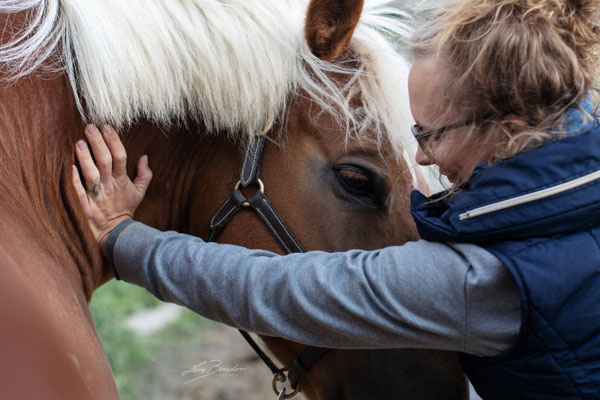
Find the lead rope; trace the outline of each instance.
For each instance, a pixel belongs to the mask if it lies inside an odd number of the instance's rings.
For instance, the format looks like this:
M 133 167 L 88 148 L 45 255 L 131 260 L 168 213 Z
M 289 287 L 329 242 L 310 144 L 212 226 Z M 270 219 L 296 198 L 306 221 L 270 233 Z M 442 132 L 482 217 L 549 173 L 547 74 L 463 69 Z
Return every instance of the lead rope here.
M 264 194 L 264 183 L 259 179 L 267 133 L 271 128 L 270 122 L 259 137 L 253 139 L 246 152 L 240 176 L 240 180 L 236 185 L 232 194 L 224 203 L 210 221 L 210 231 L 207 241 L 215 242 L 222 231 L 230 220 L 244 207 L 250 207 L 257 213 L 287 253 L 302 253 L 306 251 L 271 203 Z M 274 375 L 272 385 L 274 391 L 279 399 L 289 399 L 295 396 L 300 390 L 299 382 L 314 362 L 330 349 L 310 347 L 297 358 L 289 369 L 285 368 L 278 368 L 268 355 L 263 352 L 247 331 L 239 330 L 241 334 Z M 246 199 L 239 189 L 241 185 L 245 188 L 251 185 L 257 185 L 259 189 L 250 199 Z M 278 388 L 278 383 L 285 383 L 288 379 L 292 389 L 292 393 L 286 394 L 286 387 Z

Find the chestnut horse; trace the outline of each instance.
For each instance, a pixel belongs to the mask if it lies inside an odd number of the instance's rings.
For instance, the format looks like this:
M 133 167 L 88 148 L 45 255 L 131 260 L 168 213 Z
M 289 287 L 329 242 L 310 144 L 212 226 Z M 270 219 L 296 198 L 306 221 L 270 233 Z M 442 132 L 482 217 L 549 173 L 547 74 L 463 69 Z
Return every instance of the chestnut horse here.
M 410 121 L 406 90 L 407 65 L 389 40 L 406 33 L 399 11 L 383 7 L 387 1 L 337 0 L 222 0 L 161 1 L 157 0 L 0 0 L 2 81 L 0 104 L 0 246 L 1 284 L 13 288 L 1 296 L 0 326 L 12 326 L 1 335 L 0 354 L 18 354 L 0 358 L 0 372 L 18 360 L 42 359 L 29 369 L 13 369 L 11 381 L 3 381 L 18 398 L 34 398 L 37 389 L 49 394 L 44 398 L 119 398 L 110 369 L 87 306 L 95 289 L 114 277 L 92 238 L 71 185 L 72 148 L 87 122 L 110 123 L 119 127 L 131 160 L 148 153 L 155 178 L 135 218 L 162 230 L 172 229 L 206 238 L 211 217 L 238 180 L 244 145 L 270 120 L 276 121 L 265 152 L 262 174 L 268 196 L 307 249 L 337 251 L 355 248 L 372 249 L 418 239 L 410 214 L 408 193 L 421 176 L 408 156 L 416 146 L 406 138 Z M 364 350 L 349 351 L 333 350 L 319 359 L 301 382 L 303 392 L 309 399 L 466 398 L 466 384 L 454 354 L 428 350 Z M 253 213 L 241 212 L 223 232 L 219 241 L 283 252 L 268 230 Z M 264 343 L 283 365 L 289 365 L 305 346 L 284 339 L 264 337 Z M 7 304 L 16 305 L 33 320 L 14 319 Z M 21 330 L 23 345 L 15 348 L 6 333 Z M 34 331 L 45 337 L 35 347 L 27 345 Z

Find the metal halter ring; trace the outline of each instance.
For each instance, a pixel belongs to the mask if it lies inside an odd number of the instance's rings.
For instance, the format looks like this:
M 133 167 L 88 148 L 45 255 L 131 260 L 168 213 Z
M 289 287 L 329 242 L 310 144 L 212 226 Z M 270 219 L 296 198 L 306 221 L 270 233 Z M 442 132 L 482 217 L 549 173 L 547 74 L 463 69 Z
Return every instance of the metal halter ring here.
M 263 181 L 259 178 L 257 178 L 257 182 L 259 187 L 259 191 L 264 194 L 265 190 L 265 187 Z M 252 205 L 247 201 L 246 201 L 242 203 L 241 206 L 245 207 L 249 207 Z M 241 184 L 241 180 L 237 182 L 234 188 L 234 190 L 238 190 Z
M 277 373 L 273 376 L 272 386 L 274 391 L 277 396 L 281 396 L 281 391 L 279 391 L 277 387 L 277 383 L 282 383 L 286 381 L 287 381 L 287 379 L 284 373 L 288 371 L 290 369 L 288 368 L 283 368 Z M 289 394 L 284 394 L 283 397 L 284 399 L 288 399 L 292 398 L 297 395 L 300 390 L 299 385 L 294 391 Z

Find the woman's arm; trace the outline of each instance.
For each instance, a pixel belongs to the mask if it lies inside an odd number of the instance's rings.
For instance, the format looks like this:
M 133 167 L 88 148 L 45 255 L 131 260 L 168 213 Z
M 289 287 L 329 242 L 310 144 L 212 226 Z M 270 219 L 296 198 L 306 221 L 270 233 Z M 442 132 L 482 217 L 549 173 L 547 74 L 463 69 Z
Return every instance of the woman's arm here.
M 122 280 L 144 287 L 160 299 L 182 305 L 206 317 L 232 326 L 266 335 L 282 337 L 302 343 L 331 348 L 425 348 L 460 351 L 480 355 L 496 355 L 515 343 L 520 324 L 520 304 L 516 286 L 508 271 L 494 255 L 475 245 L 452 245 L 421 241 L 374 251 L 350 251 L 342 253 L 312 252 L 282 256 L 262 250 L 251 250 L 231 245 L 207 243 L 198 238 L 173 232 L 161 232 L 137 222 L 128 225 L 109 237 L 107 250 Z

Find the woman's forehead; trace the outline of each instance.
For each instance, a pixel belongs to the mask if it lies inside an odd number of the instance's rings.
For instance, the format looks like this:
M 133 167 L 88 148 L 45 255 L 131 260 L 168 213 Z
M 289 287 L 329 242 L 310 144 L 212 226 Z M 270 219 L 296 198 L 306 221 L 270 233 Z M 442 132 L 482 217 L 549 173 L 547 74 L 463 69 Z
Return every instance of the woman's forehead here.
M 448 114 L 448 108 L 451 102 L 450 90 L 451 86 L 455 79 L 448 65 L 437 57 L 433 56 L 427 56 L 416 60 L 411 69 L 409 76 L 409 93 L 412 113 L 417 122 L 424 125 L 438 123 L 445 118 L 444 115 Z

